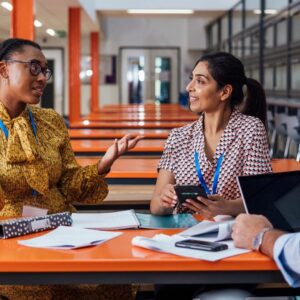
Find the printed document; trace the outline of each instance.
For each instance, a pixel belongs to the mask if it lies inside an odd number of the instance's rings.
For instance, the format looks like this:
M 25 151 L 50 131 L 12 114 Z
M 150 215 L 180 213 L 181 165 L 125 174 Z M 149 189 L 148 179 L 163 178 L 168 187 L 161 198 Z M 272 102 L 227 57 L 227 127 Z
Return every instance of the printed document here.
M 135 214 L 134 210 L 125 210 L 127 211 L 122 211 L 107 213 L 72 213 L 72 227 L 86 228 L 109 229 L 119 229 L 134 228 L 138 228 L 140 223 Z
M 39 248 L 62 249 L 73 249 L 92 246 L 98 245 L 122 234 L 121 232 L 107 232 L 96 230 L 77 228 L 66 226 L 61 226 L 46 234 L 39 237 L 26 240 L 22 240 L 18 241 L 19 244 L 25 246 Z

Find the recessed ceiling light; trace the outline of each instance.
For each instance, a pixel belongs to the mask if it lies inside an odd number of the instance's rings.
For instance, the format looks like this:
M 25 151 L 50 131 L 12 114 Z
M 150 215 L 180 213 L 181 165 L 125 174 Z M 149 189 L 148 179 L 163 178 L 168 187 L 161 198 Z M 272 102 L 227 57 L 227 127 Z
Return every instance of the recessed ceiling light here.
M 38 20 L 35 20 L 34 22 L 34 26 L 37 27 L 42 27 L 43 24 Z
M 50 28 L 49 27 L 46 31 L 46 33 L 50 35 L 51 36 L 55 36 L 56 34 L 54 30 Z
M 277 14 L 278 11 L 275 9 L 265 9 L 264 12 L 266 14 Z M 255 14 L 259 15 L 261 14 L 261 10 L 260 9 L 256 9 L 252 12 Z
M 194 12 L 193 10 L 185 9 L 131 9 L 127 10 L 127 13 L 132 14 L 193 14 Z
M 6 9 L 10 11 L 14 10 L 13 9 L 13 7 L 11 3 L 7 2 L 1 2 L 1 6 Z

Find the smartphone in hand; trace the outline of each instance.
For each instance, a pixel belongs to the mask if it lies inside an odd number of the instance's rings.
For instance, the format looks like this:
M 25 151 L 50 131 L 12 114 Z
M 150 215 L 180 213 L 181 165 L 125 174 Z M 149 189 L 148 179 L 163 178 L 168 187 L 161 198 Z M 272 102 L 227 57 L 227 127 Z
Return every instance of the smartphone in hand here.
M 188 240 L 184 240 L 176 242 L 174 246 L 179 247 L 191 249 L 209 251 L 219 251 L 228 249 L 228 248 L 227 244 L 215 242 L 201 241 L 202 240 L 186 239 Z
M 182 204 L 183 203 L 188 199 L 196 200 L 197 202 L 197 197 L 200 196 L 207 198 L 207 196 L 203 188 L 199 185 L 179 185 L 174 187 L 178 200 L 178 202 Z

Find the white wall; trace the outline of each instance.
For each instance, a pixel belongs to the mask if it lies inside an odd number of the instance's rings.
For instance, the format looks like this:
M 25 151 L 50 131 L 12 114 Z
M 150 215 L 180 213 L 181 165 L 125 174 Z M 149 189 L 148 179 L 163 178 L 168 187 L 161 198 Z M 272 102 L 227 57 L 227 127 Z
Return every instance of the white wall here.
M 110 16 L 103 17 L 101 21 L 103 36 L 100 42 L 100 55 L 118 55 L 119 48 L 124 46 L 157 47 L 179 47 L 181 50 L 181 59 L 180 74 L 181 80 L 180 87 L 180 91 L 184 91 L 192 68 L 196 59 L 201 55 L 202 50 L 206 48 L 206 44 L 205 25 L 215 17 L 216 13 L 195 16 L 165 17 L 161 16 L 157 17 L 131 16 L 126 15 Z M 64 81 L 65 91 L 64 95 L 65 101 L 65 106 L 64 114 L 68 115 L 68 42 L 66 38 L 62 39 L 49 37 L 46 41 L 36 40 L 43 47 L 64 47 L 65 53 L 65 72 Z M 118 85 L 99 85 L 101 106 L 110 103 L 119 103 L 119 90 Z M 81 90 L 81 114 L 88 114 L 90 105 L 90 85 L 82 85 Z M 90 44 L 89 35 L 81 39 L 82 55 L 89 55 L 90 51 Z

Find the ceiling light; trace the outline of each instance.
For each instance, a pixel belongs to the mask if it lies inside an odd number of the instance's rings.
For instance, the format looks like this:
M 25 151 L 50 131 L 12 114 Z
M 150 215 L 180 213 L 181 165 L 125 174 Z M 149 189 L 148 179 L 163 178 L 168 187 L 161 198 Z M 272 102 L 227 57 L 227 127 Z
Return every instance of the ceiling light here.
M 34 26 L 37 27 L 42 27 L 42 24 L 39 20 L 35 20 L 34 22 Z
M 275 9 L 265 9 L 264 12 L 266 14 L 277 14 L 278 11 Z M 253 12 L 255 14 L 261 15 L 259 14 L 261 14 L 261 10 L 259 9 L 255 9 Z
M 13 9 L 13 7 L 11 3 L 7 2 L 1 2 L 1 6 L 6 9 L 10 11 L 14 10 Z
M 185 9 L 131 9 L 127 10 L 127 13 L 132 14 L 193 14 L 194 12 L 193 10 Z
M 56 34 L 54 30 L 50 28 L 49 27 L 46 31 L 46 33 L 50 35 L 51 36 L 55 36 Z

